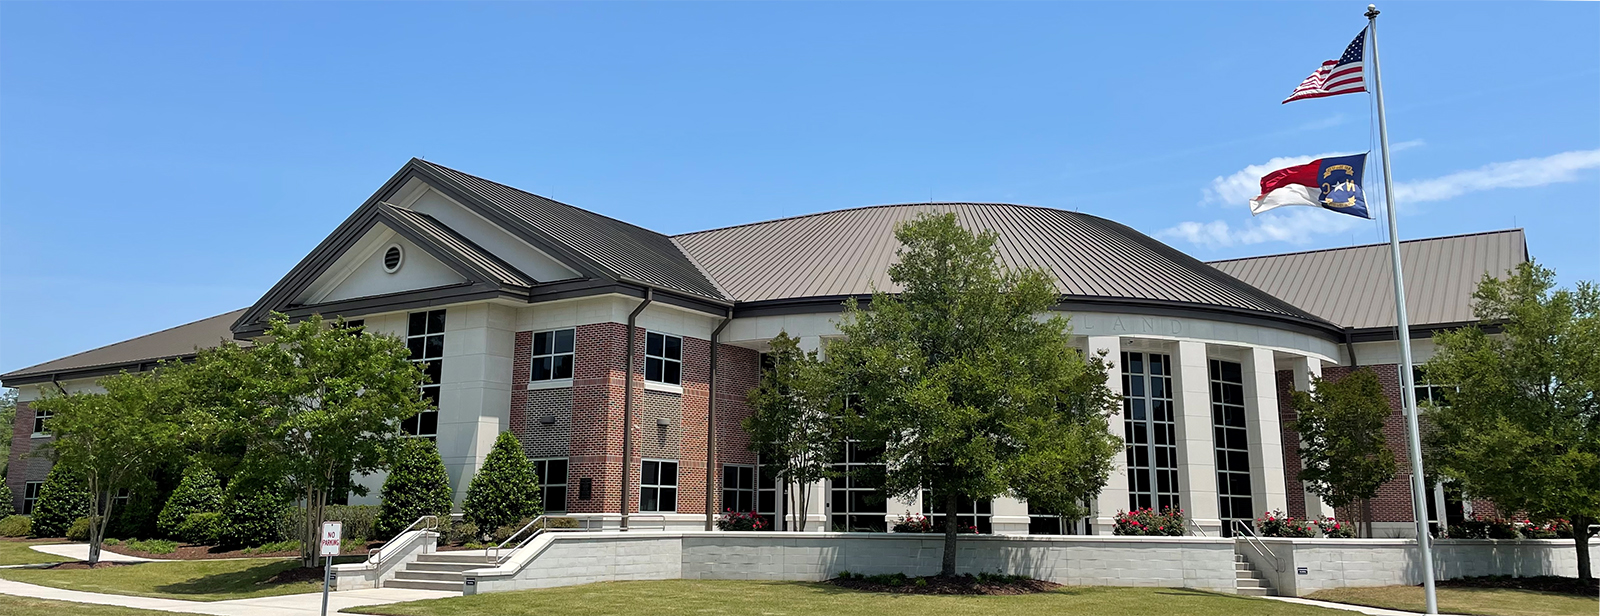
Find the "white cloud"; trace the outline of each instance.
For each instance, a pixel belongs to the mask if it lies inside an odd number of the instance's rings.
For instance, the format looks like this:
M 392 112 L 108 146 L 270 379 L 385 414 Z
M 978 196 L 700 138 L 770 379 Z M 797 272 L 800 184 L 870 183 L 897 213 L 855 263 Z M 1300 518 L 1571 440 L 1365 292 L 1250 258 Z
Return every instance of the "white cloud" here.
M 1600 149 L 1565 152 L 1545 157 L 1493 163 L 1471 170 L 1458 172 L 1432 179 L 1396 183 L 1394 200 L 1402 208 L 1409 203 L 1445 200 L 1469 193 L 1504 188 L 1524 188 L 1579 180 L 1579 171 L 1600 168 Z M 1346 233 L 1364 221 L 1354 217 L 1333 215 L 1315 208 L 1284 208 L 1257 216 L 1236 227 L 1221 219 L 1207 223 L 1187 221 L 1155 233 L 1157 238 L 1180 241 L 1211 248 L 1277 242 L 1301 245 L 1310 243 L 1316 236 Z M 1311 156 L 1278 157 L 1259 165 L 1251 165 L 1229 176 L 1218 176 L 1205 190 L 1203 203 L 1237 206 L 1237 212 L 1246 212 L 1245 203 L 1259 193 L 1260 177 L 1271 171 L 1325 157 L 1344 154 L 1328 153 Z M 1422 139 L 1396 143 L 1390 150 L 1397 151 L 1425 145 Z M 1377 187 L 1368 186 L 1369 197 L 1378 194 Z
M 1396 202 L 1400 208 L 1409 203 L 1445 200 L 1468 193 L 1503 188 L 1520 188 L 1541 186 L 1549 184 L 1575 181 L 1580 170 L 1600 168 L 1600 149 L 1565 152 L 1545 157 L 1493 163 L 1473 170 L 1458 172 L 1432 179 L 1397 183 L 1394 189 Z

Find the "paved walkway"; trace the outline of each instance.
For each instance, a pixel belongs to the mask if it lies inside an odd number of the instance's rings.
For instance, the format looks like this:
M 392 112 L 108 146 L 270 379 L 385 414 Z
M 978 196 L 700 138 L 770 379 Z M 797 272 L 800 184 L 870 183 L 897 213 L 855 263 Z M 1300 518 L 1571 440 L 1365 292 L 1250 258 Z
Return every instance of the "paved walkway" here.
M 141 609 L 220 616 L 314 616 L 320 614 L 322 593 L 312 593 L 225 601 L 205 602 L 94 593 L 53 588 L 0 579 L 0 593 L 27 597 L 84 603 L 121 606 Z M 385 588 L 334 592 L 329 595 L 329 614 L 355 606 L 376 605 L 417 600 L 461 596 L 456 592 Z
M 1428 616 L 1421 613 L 1372 607 L 1347 604 L 1292 597 L 1268 596 L 1264 598 L 1313 606 L 1357 612 L 1371 616 Z
M 33 550 L 45 553 L 64 557 L 80 561 L 87 560 L 89 555 L 89 545 L 85 543 L 74 543 L 70 544 L 58 544 L 38 545 L 30 546 Z M 100 559 L 106 562 L 150 562 L 159 560 L 119 554 L 102 549 Z

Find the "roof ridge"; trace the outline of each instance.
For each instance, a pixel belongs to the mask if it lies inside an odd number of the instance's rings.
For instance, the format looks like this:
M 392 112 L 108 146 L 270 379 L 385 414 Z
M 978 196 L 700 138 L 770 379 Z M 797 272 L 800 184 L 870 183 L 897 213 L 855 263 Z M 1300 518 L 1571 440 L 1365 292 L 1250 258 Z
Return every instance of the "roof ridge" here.
M 439 168 L 512 190 L 590 215 L 602 218 L 669 239 L 673 237 L 651 229 L 600 213 L 563 202 L 509 185 L 420 158 L 414 160 Z
M 1308 254 L 1352 250 L 1388 246 L 1388 241 L 1353 246 L 1316 249 L 1242 257 L 1203 262 L 1209 265 L 1241 261 Z M 1489 235 L 1525 232 L 1524 228 L 1516 227 L 1514 228 L 1413 239 L 1399 241 L 1404 244 Z
M 875 209 L 901 207 L 926 206 L 974 205 L 981 206 L 997 206 L 1034 209 L 1101 218 L 1081 212 L 1036 205 L 998 202 L 964 201 L 942 201 L 940 202 L 917 202 L 881 204 L 844 208 L 776 218 L 682 233 L 670 236 L 675 239 L 705 233 L 792 220 L 796 220 L 830 214 Z
M 206 321 L 246 311 L 251 307 L 242 308 L 211 316 L 202 318 L 131 338 L 92 348 L 65 356 L 10 371 L 1 376 L 8 376 L 26 373 L 30 370 L 48 364 L 69 359 L 111 347 L 147 338 Z

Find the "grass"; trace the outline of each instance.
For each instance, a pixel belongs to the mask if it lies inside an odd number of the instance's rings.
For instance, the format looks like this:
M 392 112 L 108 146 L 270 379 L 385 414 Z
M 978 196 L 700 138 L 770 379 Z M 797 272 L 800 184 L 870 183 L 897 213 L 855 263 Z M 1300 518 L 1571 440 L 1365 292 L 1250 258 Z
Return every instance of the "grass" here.
M 321 590 L 320 574 L 316 581 L 281 583 L 265 583 L 277 574 L 299 567 L 299 561 L 280 559 L 249 559 L 245 560 L 200 560 L 144 563 L 96 569 L 0 569 L 0 577 L 20 582 L 80 591 L 198 601 L 214 601 L 317 592 Z
M 1600 599 L 1573 595 L 1524 590 L 1489 588 L 1455 588 L 1441 587 L 1436 590 L 1439 610 L 1446 613 L 1498 616 L 1594 616 L 1600 609 Z M 1377 587 L 1328 589 L 1311 594 L 1308 598 L 1342 603 L 1420 612 L 1425 608 L 1423 589 L 1415 586 L 1384 586 Z
M 185 613 L 146 610 L 123 607 L 79 603 L 6 595 L 0 594 L 0 613 L 9 616 L 60 616 L 67 613 L 76 616 L 184 616 Z
M 13 565 L 64 562 L 72 559 L 64 557 L 48 554 L 31 549 L 33 545 L 55 544 L 64 543 L 60 540 L 28 540 L 0 539 L 0 565 Z
M 660 581 L 610 582 L 537 590 L 494 593 L 345 609 L 346 612 L 400 616 L 631 616 L 640 614 L 714 616 L 748 614 L 770 616 L 825 614 L 832 616 L 883 616 L 887 614 L 936 614 L 942 616 L 1018 616 L 1089 615 L 1106 616 L 1147 614 L 1299 616 L 1348 616 L 1348 612 L 1276 601 L 1182 589 L 1113 587 L 1067 587 L 1055 592 L 1005 596 L 910 595 L 860 592 L 818 583 L 705 580 L 670 580 Z

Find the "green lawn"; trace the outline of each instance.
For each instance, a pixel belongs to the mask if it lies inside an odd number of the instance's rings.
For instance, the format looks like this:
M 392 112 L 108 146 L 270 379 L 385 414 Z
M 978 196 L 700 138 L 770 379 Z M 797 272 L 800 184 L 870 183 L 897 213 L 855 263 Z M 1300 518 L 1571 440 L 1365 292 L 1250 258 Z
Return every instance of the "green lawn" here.
M 1486 588 L 1437 588 L 1438 609 L 1444 613 L 1502 616 L 1593 616 L 1600 611 L 1600 599 L 1572 595 L 1522 590 Z M 1308 598 L 1327 601 L 1420 612 L 1425 608 L 1423 589 L 1415 586 L 1384 586 L 1378 587 L 1330 589 L 1311 594 Z
M 123 607 L 88 604 L 21 597 L 0 594 L 0 613 L 9 616 L 60 616 L 69 614 L 75 616 L 185 616 L 186 613 L 144 610 Z
M 62 543 L 62 540 L 32 540 L 0 539 L 0 565 L 12 565 L 63 562 L 71 559 L 48 554 L 31 549 L 30 546 L 57 543 Z
M 0 569 L 0 578 L 52 587 L 81 591 L 199 601 L 213 601 L 316 592 L 321 592 L 321 580 L 287 583 L 263 583 L 278 573 L 300 566 L 297 560 L 273 559 L 249 559 L 245 560 L 214 560 L 155 562 L 90 570 Z
M 1350 616 L 1347 612 L 1261 599 L 1181 589 L 1112 587 L 1068 587 L 1055 592 L 1013 596 L 944 596 L 865 593 L 817 583 L 690 580 L 611 582 L 539 590 L 507 592 L 346 609 L 346 612 L 402 616 L 522 616 L 759 615 L 885 616 L 891 614 L 923 614 L 943 616 L 1010 616 L 1183 614 L 1196 616 L 1271 615 Z

